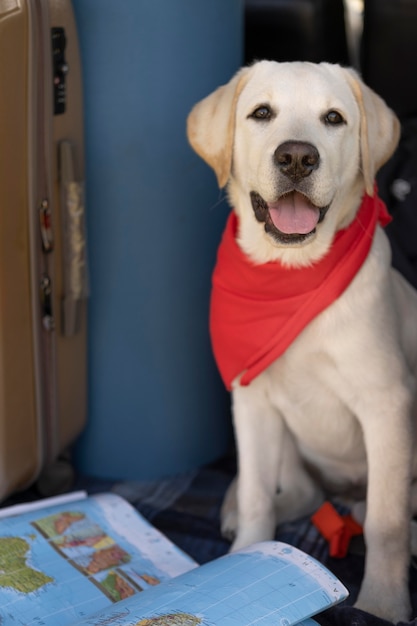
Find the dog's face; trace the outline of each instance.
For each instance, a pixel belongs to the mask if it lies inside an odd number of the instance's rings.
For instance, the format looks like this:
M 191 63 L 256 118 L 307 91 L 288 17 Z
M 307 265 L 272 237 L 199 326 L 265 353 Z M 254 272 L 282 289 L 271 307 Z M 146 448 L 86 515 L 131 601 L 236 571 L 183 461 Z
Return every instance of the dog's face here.
M 364 190 L 372 194 L 375 171 L 389 158 L 398 140 L 399 125 L 394 115 L 380 98 L 365 86 L 353 72 L 335 65 L 303 63 L 280 63 L 263 61 L 241 71 L 229 82 L 195 106 L 189 117 L 188 134 L 191 145 L 215 170 L 221 187 L 227 183 L 230 200 L 239 217 L 239 242 L 243 250 L 257 263 L 280 259 L 284 264 L 297 266 L 310 264 L 325 254 L 332 242 L 335 232 L 352 221 Z
M 236 111 L 235 139 L 232 166 L 232 195 L 250 197 L 255 219 L 262 223 L 270 241 L 278 247 L 303 246 L 316 238 L 328 211 L 341 189 L 354 184 L 359 168 L 359 112 L 347 81 L 330 75 L 327 67 L 302 64 L 293 65 L 285 64 L 278 66 L 270 63 L 261 65 L 249 79 L 237 102 Z

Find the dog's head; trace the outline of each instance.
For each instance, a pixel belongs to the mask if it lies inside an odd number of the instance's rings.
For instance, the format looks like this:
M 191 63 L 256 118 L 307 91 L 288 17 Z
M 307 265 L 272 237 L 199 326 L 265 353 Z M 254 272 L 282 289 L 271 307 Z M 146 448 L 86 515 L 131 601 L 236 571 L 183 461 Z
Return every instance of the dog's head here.
M 260 263 L 278 259 L 285 264 L 296 266 L 307 265 L 317 260 L 327 252 L 337 230 L 346 226 L 353 220 L 364 191 L 372 196 L 376 171 L 389 159 L 397 144 L 399 135 L 399 121 L 382 99 L 364 84 L 353 70 L 330 64 L 261 62 L 239 71 L 228 84 L 222 86 L 196 105 L 189 115 L 187 131 L 192 148 L 215 170 L 220 188 L 227 184 L 230 201 L 239 216 L 239 245 L 254 261 Z

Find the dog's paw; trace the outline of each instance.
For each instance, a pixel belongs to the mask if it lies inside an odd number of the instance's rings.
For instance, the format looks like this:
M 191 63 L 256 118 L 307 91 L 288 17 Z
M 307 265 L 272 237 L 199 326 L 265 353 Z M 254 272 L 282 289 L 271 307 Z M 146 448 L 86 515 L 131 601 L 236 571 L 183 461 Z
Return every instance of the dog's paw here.
M 221 533 L 223 537 L 227 540 L 231 542 L 235 539 L 237 532 L 237 511 L 232 511 L 222 512 L 221 519 Z
M 223 537 L 230 541 L 234 540 L 237 534 L 238 523 L 237 500 L 237 496 L 236 492 L 237 488 L 237 481 L 235 478 L 229 486 L 224 498 L 220 513 L 221 525 L 221 532 Z
M 407 591 L 397 593 L 393 593 L 392 589 L 387 590 L 385 593 L 369 594 L 366 589 L 361 589 L 355 607 L 367 612 L 378 617 L 394 623 L 401 622 L 407 622 L 411 614 L 411 605 L 409 595 Z
M 262 525 L 260 524 L 248 525 L 238 531 L 238 516 L 236 510 L 231 510 L 222 518 L 221 531 L 223 537 L 232 543 L 230 550 L 233 552 L 259 542 L 272 539 L 271 532 Z
M 257 524 L 249 525 L 242 529 L 240 528 L 229 551 L 234 552 L 260 542 L 267 541 L 273 539 L 273 532 L 266 524 L 262 524 Z

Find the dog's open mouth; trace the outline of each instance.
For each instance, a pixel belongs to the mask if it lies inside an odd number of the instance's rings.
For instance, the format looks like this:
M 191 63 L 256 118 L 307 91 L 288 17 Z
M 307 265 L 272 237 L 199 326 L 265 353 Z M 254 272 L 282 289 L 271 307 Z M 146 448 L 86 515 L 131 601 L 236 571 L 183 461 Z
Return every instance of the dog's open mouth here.
M 315 205 L 303 194 L 295 190 L 281 196 L 275 201 L 271 203 L 267 203 L 257 192 L 251 192 L 250 196 L 256 219 L 265 224 L 265 231 L 273 235 L 275 239 L 282 243 L 300 243 L 315 233 L 317 224 L 323 220 L 328 207 L 319 207 Z

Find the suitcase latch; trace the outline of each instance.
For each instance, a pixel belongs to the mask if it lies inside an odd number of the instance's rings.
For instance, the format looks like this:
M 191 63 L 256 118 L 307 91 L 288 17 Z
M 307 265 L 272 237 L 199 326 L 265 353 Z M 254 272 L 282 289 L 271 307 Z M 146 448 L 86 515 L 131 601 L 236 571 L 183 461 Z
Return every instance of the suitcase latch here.
M 40 292 L 42 312 L 42 323 L 45 330 L 50 331 L 54 330 L 55 326 L 55 323 L 52 311 L 52 291 L 51 278 L 46 274 L 44 274 L 41 279 L 40 288 Z
M 51 216 L 51 211 L 48 200 L 44 199 L 41 203 L 39 211 L 40 227 L 42 246 L 44 253 L 50 253 L 53 249 L 53 234 Z

